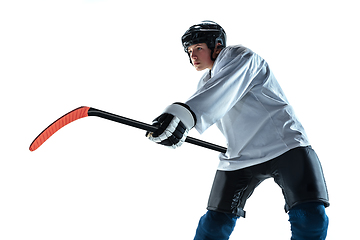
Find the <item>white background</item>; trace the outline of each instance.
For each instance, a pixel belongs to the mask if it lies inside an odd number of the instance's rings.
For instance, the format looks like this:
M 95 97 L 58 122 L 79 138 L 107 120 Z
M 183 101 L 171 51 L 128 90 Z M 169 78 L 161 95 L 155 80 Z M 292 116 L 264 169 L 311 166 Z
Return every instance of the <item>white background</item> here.
M 192 1 L 122 1 L 37 0 L 33 1 L 2 1 L 0 5 L 0 92 L 1 107 L 0 182 L 0 239 L 8 240 L 13 239 L 192 239 L 200 216 L 205 213 L 208 196 L 218 162 L 218 152 L 186 144 L 174 151 L 154 144 L 145 138 L 143 131 L 95 117 L 81 119 L 60 130 L 35 152 L 30 152 L 28 148 L 33 139 L 52 122 L 72 109 L 85 105 L 149 123 L 168 105 L 176 101 L 186 101 L 194 91 L 201 75 L 192 68 L 182 48 L 180 38 L 190 26 L 204 20 L 213 20 L 223 26 L 227 33 L 229 45 L 242 44 L 252 49 L 268 61 L 304 126 L 315 150 L 321 159 L 330 194 L 331 206 L 326 210 L 330 218 L 328 240 L 357 237 L 358 193 L 359 140 L 358 71 L 359 58 L 358 5 L 356 1 Z M 254 193 L 246 205 L 247 218 L 239 220 L 231 239 L 290 239 L 290 227 L 283 209 L 284 201 L 280 190 L 272 180 L 266 180 Z M 190 132 L 191 136 L 225 146 L 225 140 L 213 126 L 201 136 L 194 130 Z

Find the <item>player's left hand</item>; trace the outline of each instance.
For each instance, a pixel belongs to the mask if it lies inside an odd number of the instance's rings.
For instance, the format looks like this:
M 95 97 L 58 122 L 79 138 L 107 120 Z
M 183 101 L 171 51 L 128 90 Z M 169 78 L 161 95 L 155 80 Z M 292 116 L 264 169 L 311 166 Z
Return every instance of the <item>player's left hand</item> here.
M 163 114 L 153 120 L 153 125 L 159 128 L 155 132 L 151 133 L 147 132 L 147 136 L 151 141 L 173 148 L 180 147 L 185 140 L 187 136 L 190 129 L 195 126 L 196 122 L 196 116 L 187 105 L 180 103 L 175 103 L 166 108 Z

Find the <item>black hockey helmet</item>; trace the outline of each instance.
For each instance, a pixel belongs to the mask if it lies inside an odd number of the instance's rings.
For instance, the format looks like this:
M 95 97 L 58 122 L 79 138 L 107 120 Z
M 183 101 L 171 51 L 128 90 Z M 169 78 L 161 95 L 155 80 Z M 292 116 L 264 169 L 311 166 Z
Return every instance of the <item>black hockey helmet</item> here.
M 189 54 L 188 51 L 188 47 L 195 44 L 200 43 L 206 43 L 208 47 L 213 52 L 217 43 L 221 43 L 222 47 L 226 47 L 226 34 L 223 28 L 218 24 L 212 21 L 205 20 L 207 21 L 203 21 L 199 24 L 191 26 L 184 34 L 182 37 L 182 43 L 185 52 Z

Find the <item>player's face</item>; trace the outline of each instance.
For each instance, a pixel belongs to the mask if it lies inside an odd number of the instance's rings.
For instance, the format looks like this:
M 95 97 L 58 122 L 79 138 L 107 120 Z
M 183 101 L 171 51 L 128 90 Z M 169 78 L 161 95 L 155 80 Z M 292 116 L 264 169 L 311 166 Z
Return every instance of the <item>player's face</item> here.
M 211 51 L 207 46 L 207 44 L 203 43 L 198 43 L 200 44 L 195 44 L 190 46 L 188 49 L 189 54 L 193 65 L 197 71 L 201 71 L 205 69 L 211 69 L 213 66 L 214 62 L 211 58 Z

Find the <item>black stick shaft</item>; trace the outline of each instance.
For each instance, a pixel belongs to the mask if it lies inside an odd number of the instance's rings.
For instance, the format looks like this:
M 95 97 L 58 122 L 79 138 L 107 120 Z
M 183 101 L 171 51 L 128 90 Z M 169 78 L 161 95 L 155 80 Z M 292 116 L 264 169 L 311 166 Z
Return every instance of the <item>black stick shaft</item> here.
M 90 108 L 88 111 L 88 116 L 95 116 L 103 118 L 120 123 L 137 128 L 141 129 L 146 131 L 153 132 L 158 129 L 155 126 L 124 117 L 110 113 L 100 110 L 94 108 Z M 227 149 L 221 146 L 217 145 L 191 137 L 187 137 L 185 141 L 186 142 L 199 146 L 203 147 L 220 152 L 224 153 L 228 150 Z

